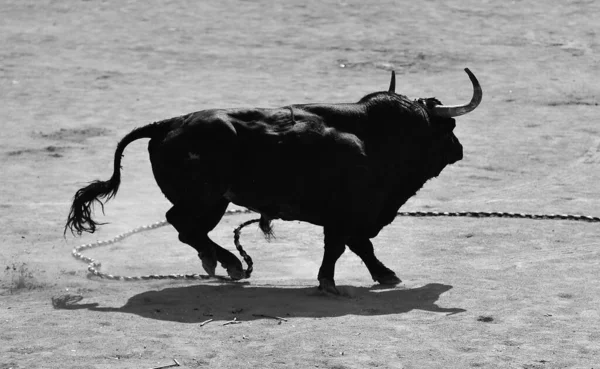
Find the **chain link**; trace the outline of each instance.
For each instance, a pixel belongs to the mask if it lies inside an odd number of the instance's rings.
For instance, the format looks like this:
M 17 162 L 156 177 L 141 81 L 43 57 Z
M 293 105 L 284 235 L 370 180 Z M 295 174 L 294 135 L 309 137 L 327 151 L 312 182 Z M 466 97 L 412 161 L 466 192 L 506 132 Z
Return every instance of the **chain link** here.
M 99 270 L 101 266 L 100 262 L 82 254 L 81 251 L 94 248 L 111 245 L 135 234 L 159 228 L 170 224 L 165 220 L 138 227 L 107 240 L 102 240 L 91 243 L 81 245 L 72 249 L 72 257 L 88 264 L 88 274 L 105 279 L 124 281 L 156 280 L 161 279 L 186 280 L 203 280 L 211 278 L 207 275 L 193 274 L 177 274 L 159 275 L 155 274 L 138 276 L 121 276 L 104 273 Z M 559 214 L 538 214 L 503 212 L 440 212 L 430 211 L 426 212 L 418 211 L 412 212 L 398 212 L 396 216 L 413 217 L 462 217 L 485 218 L 508 218 L 542 220 L 564 220 L 590 222 L 596 223 L 600 222 L 600 217 L 587 216 L 583 215 Z M 234 242 L 238 251 L 248 266 L 245 272 L 245 278 L 249 278 L 253 270 L 253 262 L 251 258 L 245 251 L 239 241 L 241 232 L 243 228 L 251 224 L 259 222 L 258 218 L 244 222 L 234 229 Z M 227 210 L 225 215 L 248 214 L 253 212 L 247 209 Z M 216 277 L 222 279 L 227 279 L 223 277 Z

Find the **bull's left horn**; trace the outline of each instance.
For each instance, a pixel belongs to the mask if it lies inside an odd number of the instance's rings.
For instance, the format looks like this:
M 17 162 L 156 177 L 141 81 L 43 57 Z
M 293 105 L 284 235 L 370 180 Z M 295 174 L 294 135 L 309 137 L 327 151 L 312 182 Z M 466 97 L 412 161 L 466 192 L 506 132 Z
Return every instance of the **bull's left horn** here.
M 473 85 L 473 95 L 470 102 L 465 105 L 456 105 L 448 106 L 440 105 L 436 106 L 431 109 L 433 114 L 440 117 L 444 117 L 448 118 L 460 116 L 468 113 L 474 110 L 480 103 L 482 99 L 482 90 L 480 85 L 477 79 L 471 71 L 467 68 L 464 69 L 468 75 Z

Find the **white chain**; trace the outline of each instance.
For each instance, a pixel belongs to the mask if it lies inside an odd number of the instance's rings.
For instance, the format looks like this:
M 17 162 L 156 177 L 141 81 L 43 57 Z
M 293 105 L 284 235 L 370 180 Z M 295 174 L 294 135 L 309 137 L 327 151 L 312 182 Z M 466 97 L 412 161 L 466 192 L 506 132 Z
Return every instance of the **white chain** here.
M 170 224 L 165 220 L 138 227 L 107 240 L 102 240 L 91 243 L 80 245 L 72 250 L 73 257 L 88 264 L 88 270 L 90 274 L 104 279 L 126 281 L 135 281 L 157 279 L 184 279 L 195 280 L 212 278 L 207 275 L 193 274 L 179 274 L 157 275 L 156 274 L 137 276 L 121 276 L 104 273 L 99 271 L 101 263 L 82 254 L 81 251 L 88 249 L 111 245 L 116 243 L 134 234 L 156 229 Z M 559 214 L 537 214 L 502 212 L 398 212 L 396 216 L 425 217 L 464 217 L 487 218 L 510 218 L 544 220 L 566 220 L 592 222 L 600 222 L 600 218 L 596 217 L 581 215 Z M 246 272 L 246 278 L 250 277 L 253 265 L 252 260 L 243 249 L 239 241 L 241 229 L 248 225 L 259 221 L 259 219 L 253 219 L 243 223 L 234 230 L 234 242 L 238 250 L 248 265 Z M 244 209 L 226 211 L 225 215 L 231 215 L 252 213 L 252 211 Z
M 93 275 L 104 279 L 126 281 L 134 281 L 156 279 L 209 279 L 209 275 L 189 274 L 180 274 L 158 275 L 154 274 L 138 276 L 121 276 L 104 273 L 99 271 L 101 264 L 100 262 L 82 254 L 81 251 L 88 249 L 111 245 L 135 234 L 159 228 L 170 224 L 165 220 L 138 227 L 107 240 L 100 240 L 92 243 L 84 244 L 74 248 L 71 253 L 73 257 L 88 264 L 88 272 Z M 251 210 L 242 209 L 237 210 L 228 210 L 224 215 L 230 215 L 251 213 Z

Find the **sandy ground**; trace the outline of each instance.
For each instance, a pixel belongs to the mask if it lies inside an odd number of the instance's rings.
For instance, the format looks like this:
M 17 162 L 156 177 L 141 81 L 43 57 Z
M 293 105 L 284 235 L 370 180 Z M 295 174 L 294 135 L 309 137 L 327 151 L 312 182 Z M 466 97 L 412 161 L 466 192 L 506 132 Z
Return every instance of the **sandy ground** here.
M 459 118 L 456 133 L 465 148 L 465 159 L 444 171 L 402 209 L 406 210 L 503 211 L 600 215 L 600 83 L 599 2 L 595 1 L 301 1 L 272 3 L 265 1 L 2 1 L 0 5 L 0 169 L 3 173 L 0 191 L 0 268 L 0 368 L 150 368 L 179 361 L 185 368 L 600 368 L 600 253 L 598 224 L 561 221 L 449 218 L 399 218 L 374 241 L 378 255 L 405 281 L 395 289 L 375 289 L 363 264 L 348 251 L 338 263 L 336 279 L 345 295 L 337 298 L 316 292 L 316 275 L 322 254 L 321 230 L 308 224 L 276 222 L 276 239 L 268 244 L 254 227 L 244 231 L 243 242 L 255 262 L 255 274 L 246 282 L 196 281 L 117 282 L 87 278 L 86 266 L 69 255 L 73 247 L 163 219 L 169 205 L 153 181 L 144 140 L 130 145 L 125 153 L 122 189 L 98 219 L 108 222 L 98 233 L 78 239 L 61 235 L 72 195 L 88 181 L 110 177 L 115 143 L 132 128 L 161 119 L 211 107 L 274 106 L 307 102 L 354 102 L 368 92 L 386 89 L 391 68 L 398 72 L 398 91 L 414 98 L 436 96 L 449 105 L 469 99 L 471 86 L 462 69 L 469 66 L 484 86 L 484 103 L 472 114 Z M 203 272 L 193 250 L 178 242 L 173 228 L 164 227 L 85 254 L 103 261 L 103 271 L 126 275 Z M 214 239 L 233 250 L 231 230 L 251 214 L 227 217 L 213 233 Z M 51 298 L 67 294 L 84 297 L 67 309 L 54 309 Z M 256 314 L 281 316 L 288 320 L 279 322 Z M 241 324 L 222 325 L 235 317 Z

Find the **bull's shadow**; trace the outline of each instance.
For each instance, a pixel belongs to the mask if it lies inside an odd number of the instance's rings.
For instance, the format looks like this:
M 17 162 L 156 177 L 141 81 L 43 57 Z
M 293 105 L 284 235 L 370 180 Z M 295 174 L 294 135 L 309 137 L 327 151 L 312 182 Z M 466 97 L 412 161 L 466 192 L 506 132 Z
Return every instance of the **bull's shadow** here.
M 221 320 L 230 320 L 236 317 L 240 322 L 264 318 L 259 315 L 267 315 L 283 317 L 334 317 L 348 315 L 384 315 L 404 313 L 417 309 L 427 311 L 454 314 L 467 311 L 459 308 L 440 308 L 436 303 L 441 294 L 449 290 L 452 286 L 436 283 L 432 283 L 421 287 L 409 289 L 396 288 L 384 289 L 377 287 L 370 288 L 345 286 L 339 287 L 343 296 L 333 296 L 322 293 L 316 287 L 302 288 L 254 286 L 239 284 L 211 285 L 204 284 L 170 288 L 154 291 L 148 291 L 131 297 L 125 305 L 119 308 L 84 305 L 80 306 L 95 311 L 129 313 L 152 319 L 190 323 L 198 323 L 208 319 Z

